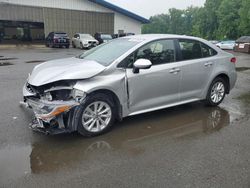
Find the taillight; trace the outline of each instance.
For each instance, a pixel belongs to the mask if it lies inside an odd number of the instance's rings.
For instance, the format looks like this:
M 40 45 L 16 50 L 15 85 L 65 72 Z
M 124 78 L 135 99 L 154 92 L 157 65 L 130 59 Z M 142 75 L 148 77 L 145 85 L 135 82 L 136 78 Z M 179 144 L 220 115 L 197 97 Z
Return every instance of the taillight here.
M 232 57 L 234 58 L 231 58 L 230 62 L 232 63 L 236 63 L 236 57 Z

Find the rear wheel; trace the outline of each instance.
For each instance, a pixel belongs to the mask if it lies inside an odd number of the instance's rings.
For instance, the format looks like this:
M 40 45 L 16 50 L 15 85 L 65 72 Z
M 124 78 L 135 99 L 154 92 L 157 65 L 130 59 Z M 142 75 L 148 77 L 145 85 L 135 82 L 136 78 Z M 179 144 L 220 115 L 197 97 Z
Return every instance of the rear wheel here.
M 223 100 L 225 96 L 226 92 L 226 83 L 224 79 L 219 77 L 214 79 L 209 88 L 206 99 L 206 104 L 210 106 L 216 106 L 220 104 Z
M 64 46 L 67 48 L 69 48 L 69 45 Z
M 102 94 L 97 94 L 95 95 L 90 97 L 86 99 L 86 102 L 80 106 L 79 112 L 78 118 L 77 116 L 78 122 L 77 131 L 82 135 L 87 137 L 96 136 L 104 133 L 108 131 L 112 126 L 114 122 L 115 118 L 114 106 L 111 100 L 106 95 Z
M 73 41 L 72 44 L 73 48 L 77 48 L 76 47 L 74 43 Z

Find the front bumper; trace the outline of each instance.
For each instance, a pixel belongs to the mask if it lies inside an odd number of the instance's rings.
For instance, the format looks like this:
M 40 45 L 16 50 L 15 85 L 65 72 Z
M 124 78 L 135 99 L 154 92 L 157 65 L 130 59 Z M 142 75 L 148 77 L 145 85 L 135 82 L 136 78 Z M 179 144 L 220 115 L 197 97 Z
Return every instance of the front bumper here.
M 96 47 L 97 45 L 97 43 L 86 43 L 82 45 L 86 48 Z
M 26 106 L 32 109 L 35 115 L 35 117 L 30 126 L 34 131 L 37 131 L 42 132 L 48 134 L 57 134 L 74 131 L 71 126 L 69 126 L 72 121 L 70 118 L 70 113 L 73 109 L 75 107 L 79 105 L 79 103 L 73 100 L 69 101 L 48 101 L 30 98 L 26 98 L 25 102 Z

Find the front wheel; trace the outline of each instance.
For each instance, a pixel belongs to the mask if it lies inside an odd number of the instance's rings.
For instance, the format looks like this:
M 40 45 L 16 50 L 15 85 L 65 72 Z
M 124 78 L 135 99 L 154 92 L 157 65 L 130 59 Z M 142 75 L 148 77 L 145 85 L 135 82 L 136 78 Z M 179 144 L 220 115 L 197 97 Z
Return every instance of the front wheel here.
M 224 79 L 219 77 L 214 79 L 209 88 L 206 99 L 206 104 L 210 106 L 216 106 L 220 104 L 223 100 L 225 96 L 226 92 L 226 83 Z
M 114 107 L 112 101 L 106 95 L 102 94 L 97 94 L 95 95 L 90 97 L 86 99 L 85 103 L 81 105 L 79 110 L 77 131 L 82 135 L 88 137 L 96 136 L 104 133 L 108 131 L 112 126 L 114 122 L 115 118 Z

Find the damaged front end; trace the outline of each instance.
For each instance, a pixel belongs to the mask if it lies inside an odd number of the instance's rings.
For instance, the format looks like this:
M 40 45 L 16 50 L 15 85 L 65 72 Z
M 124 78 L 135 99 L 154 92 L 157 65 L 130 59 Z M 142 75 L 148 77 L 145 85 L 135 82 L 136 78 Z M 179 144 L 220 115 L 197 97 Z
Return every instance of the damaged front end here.
M 60 81 L 58 82 L 52 83 L 41 86 L 35 86 L 31 85 L 27 82 L 23 88 L 24 102 L 25 105 L 33 110 L 35 117 L 30 126 L 34 131 L 38 131 L 47 134 L 54 134 L 67 133 L 72 132 L 76 130 L 74 118 L 74 114 L 75 108 L 81 104 L 85 97 L 85 92 L 75 89 L 74 90 L 75 81 Z

